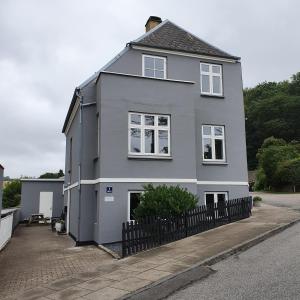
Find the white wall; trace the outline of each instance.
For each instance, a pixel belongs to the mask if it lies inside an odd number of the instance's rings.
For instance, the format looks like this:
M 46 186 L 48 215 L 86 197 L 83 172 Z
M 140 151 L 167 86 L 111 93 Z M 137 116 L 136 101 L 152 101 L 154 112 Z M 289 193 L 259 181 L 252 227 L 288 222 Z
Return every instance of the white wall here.
M 12 234 L 13 224 L 13 214 L 11 214 L 3 218 L 1 218 L 0 223 L 0 249 L 1 251 L 10 239 Z

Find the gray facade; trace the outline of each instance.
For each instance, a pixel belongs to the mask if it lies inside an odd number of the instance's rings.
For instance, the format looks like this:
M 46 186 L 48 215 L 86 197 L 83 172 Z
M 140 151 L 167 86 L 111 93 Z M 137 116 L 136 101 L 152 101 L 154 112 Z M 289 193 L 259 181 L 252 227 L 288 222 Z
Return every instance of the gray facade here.
M 3 182 L 4 172 L 4 168 L 0 163 L 0 220 L 1 218 L 1 213 L 2 205 L 3 189 Z
M 52 210 L 51 217 L 60 217 L 61 214 L 64 208 L 63 188 L 64 180 L 62 179 L 23 179 L 22 182 L 21 196 L 20 217 L 20 221 L 27 219 L 33 214 L 38 214 L 40 211 L 40 205 L 41 193 L 52 193 Z
M 140 49 L 128 44 L 120 55 L 88 81 L 78 88 L 78 96 L 74 97 L 71 105 L 73 116 L 67 117 L 63 131 L 66 135 L 66 160 L 65 203 L 69 203 L 69 232 L 79 242 L 93 241 L 99 244 L 120 241 L 122 222 L 127 221 L 128 211 L 128 191 L 142 191 L 145 183 L 180 185 L 198 196 L 200 204 L 204 204 L 204 196 L 206 192 L 227 192 L 230 199 L 248 195 L 246 150 L 241 68 L 240 59 L 226 59 L 214 56 L 192 55 L 148 47 Z M 131 156 L 128 151 L 128 112 L 170 115 L 170 157 Z M 225 130 L 225 145 L 226 161 L 209 163 L 203 160 L 202 139 L 202 125 L 222 125 Z M 200 76 L 200 62 L 222 65 L 223 93 L 222 97 L 207 96 L 201 95 Z M 144 77 L 142 72 L 143 68 L 142 58 L 144 54 L 166 58 L 166 79 L 159 79 Z M 107 193 L 107 187 L 112 188 L 112 193 Z

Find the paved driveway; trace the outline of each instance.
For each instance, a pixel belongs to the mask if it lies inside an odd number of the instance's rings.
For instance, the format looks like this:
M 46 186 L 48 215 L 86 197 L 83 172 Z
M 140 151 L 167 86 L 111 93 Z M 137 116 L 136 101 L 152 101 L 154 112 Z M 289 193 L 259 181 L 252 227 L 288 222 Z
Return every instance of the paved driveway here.
M 300 210 L 300 193 L 274 193 L 256 192 L 252 192 L 254 193 L 250 193 L 254 196 L 258 196 L 262 197 L 263 201 L 268 204 L 280 207 L 287 207 L 292 208 L 298 210 Z
M 78 273 L 92 271 L 96 267 L 112 261 L 111 256 L 94 246 L 82 247 L 74 247 L 74 242 L 69 236 L 59 236 L 51 231 L 48 226 L 35 226 L 27 227 L 21 224 L 17 228 L 11 240 L 4 250 L 0 254 L 0 299 L 26 289 L 34 288 L 38 286 L 44 285 L 61 278 Z

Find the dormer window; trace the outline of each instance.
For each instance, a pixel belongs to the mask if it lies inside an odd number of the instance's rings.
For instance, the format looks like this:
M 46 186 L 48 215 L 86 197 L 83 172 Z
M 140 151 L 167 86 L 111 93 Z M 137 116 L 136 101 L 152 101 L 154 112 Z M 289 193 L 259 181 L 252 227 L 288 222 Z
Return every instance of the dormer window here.
M 201 85 L 201 94 L 207 95 L 218 96 L 223 96 L 222 72 L 222 67 L 223 66 L 219 65 L 204 63 L 200 63 Z
M 146 77 L 165 79 L 166 77 L 166 59 L 167 58 L 163 57 L 148 55 L 143 55 L 143 76 Z

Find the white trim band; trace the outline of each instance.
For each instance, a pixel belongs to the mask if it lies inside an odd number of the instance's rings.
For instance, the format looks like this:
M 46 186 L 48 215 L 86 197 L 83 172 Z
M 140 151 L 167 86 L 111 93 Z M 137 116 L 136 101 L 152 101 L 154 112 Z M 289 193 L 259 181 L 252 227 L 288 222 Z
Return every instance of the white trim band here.
M 91 185 L 101 183 L 191 183 L 199 185 L 223 185 L 248 186 L 248 182 L 238 181 L 199 181 L 196 179 L 188 179 L 166 178 L 97 178 L 99 179 L 89 180 L 81 180 L 80 183 L 82 185 Z M 69 186 L 64 189 L 64 191 L 66 191 L 73 188 L 79 186 L 78 182 L 76 182 Z
M 197 184 L 200 185 L 235 185 L 242 186 L 247 185 L 248 187 L 248 182 L 236 181 L 197 181 Z

